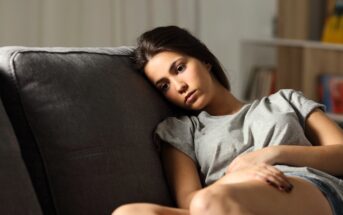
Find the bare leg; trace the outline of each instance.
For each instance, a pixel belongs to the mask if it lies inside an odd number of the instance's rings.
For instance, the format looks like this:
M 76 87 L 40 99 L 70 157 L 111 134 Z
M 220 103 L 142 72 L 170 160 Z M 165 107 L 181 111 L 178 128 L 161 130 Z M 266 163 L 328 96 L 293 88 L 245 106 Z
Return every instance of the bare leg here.
M 113 215 L 190 215 L 188 210 L 175 208 L 162 206 L 154 204 L 144 203 L 136 203 L 132 204 L 128 204 L 121 206 L 115 210 L 112 214 Z
M 224 185 L 215 184 L 208 187 L 197 193 L 192 200 L 190 207 L 190 213 L 193 215 L 210 215 L 214 214 L 219 215 L 289 215 L 311 215 L 316 214 L 327 215 L 331 215 L 332 213 L 329 203 L 319 189 L 309 182 L 299 178 L 290 177 L 290 181 L 294 186 L 293 190 L 289 193 L 282 192 L 267 184 L 259 181 L 252 181 L 240 183 Z

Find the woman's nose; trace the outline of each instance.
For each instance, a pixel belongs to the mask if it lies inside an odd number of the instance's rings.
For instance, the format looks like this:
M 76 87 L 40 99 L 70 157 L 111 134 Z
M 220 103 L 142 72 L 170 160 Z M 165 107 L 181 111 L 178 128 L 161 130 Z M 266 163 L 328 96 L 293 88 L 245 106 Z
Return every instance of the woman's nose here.
M 187 91 L 188 87 L 185 83 L 183 84 L 182 84 L 178 90 L 179 93 L 181 94 Z
M 188 87 L 188 85 L 184 82 L 179 80 L 175 80 L 174 85 L 175 83 L 176 90 L 179 91 L 177 92 L 181 94 L 187 91 Z

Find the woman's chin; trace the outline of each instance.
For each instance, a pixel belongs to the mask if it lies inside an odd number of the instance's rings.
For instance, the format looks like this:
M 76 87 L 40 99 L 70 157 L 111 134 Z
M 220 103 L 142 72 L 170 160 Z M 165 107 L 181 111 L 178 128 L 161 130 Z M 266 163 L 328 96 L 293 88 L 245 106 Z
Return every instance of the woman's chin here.
M 200 98 L 195 101 L 195 102 L 188 106 L 188 109 L 196 111 L 200 111 L 203 110 L 206 106 L 205 102 Z
M 198 98 L 193 102 L 189 104 L 185 103 L 181 103 L 183 104 L 177 102 L 173 103 L 180 107 L 187 110 L 195 111 L 199 111 L 203 110 L 206 106 L 206 104 L 205 100 L 201 97 Z

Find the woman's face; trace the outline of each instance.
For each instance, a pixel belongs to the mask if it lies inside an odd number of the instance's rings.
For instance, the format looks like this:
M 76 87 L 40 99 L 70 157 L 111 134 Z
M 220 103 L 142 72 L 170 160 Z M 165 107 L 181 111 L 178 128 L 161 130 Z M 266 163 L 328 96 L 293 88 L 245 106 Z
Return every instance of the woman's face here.
M 149 60 L 144 69 L 147 78 L 155 85 L 158 90 L 162 92 L 167 99 L 173 103 L 183 108 L 194 110 L 202 110 L 209 104 L 214 95 L 214 84 L 219 82 L 215 82 L 210 73 L 211 65 L 201 62 L 195 58 L 174 52 L 166 51 L 157 54 Z

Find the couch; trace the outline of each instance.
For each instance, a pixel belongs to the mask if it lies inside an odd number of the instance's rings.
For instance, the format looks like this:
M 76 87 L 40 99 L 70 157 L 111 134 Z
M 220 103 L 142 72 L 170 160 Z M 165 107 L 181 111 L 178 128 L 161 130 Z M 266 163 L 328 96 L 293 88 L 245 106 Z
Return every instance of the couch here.
M 171 106 L 157 93 L 140 72 L 135 69 L 130 59 L 132 48 L 128 47 L 106 48 L 44 48 L 22 47 L 1 47 L 0 52 L 0 209 L 2 215 L 31 214 L 66 215 L 109 214 L 117 207 L 125 203 L 136 202 L 150 202 L 165 205 L 174 205 L 163 172 L 157 147 L 152 142 L 153 131 L 157 123 L 166 117 L 175 114 L 175 108 Z

